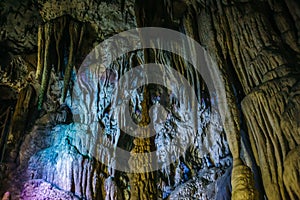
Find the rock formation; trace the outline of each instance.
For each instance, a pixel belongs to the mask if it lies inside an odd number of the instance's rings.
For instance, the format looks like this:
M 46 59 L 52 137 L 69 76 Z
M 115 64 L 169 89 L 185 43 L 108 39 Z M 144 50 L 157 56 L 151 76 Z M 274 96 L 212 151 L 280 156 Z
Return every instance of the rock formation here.
M 300 161 L 300 95 L 300 3 L 296 0 L 259 1 L 217 0 L 135 0 L 83 0 L 27 0 L 23 1 L 3 0 L 0 5 L 0 195 L 4 199 L 123 199 L 127 200 L 154 199 L 300 199 L 299 181 Z M 164 41 L 156 40 L 149 45 L 141 30 L 136 36 L 133 31 L 114 40 L 110 37 L 127 30 L 143 27 L 161 27 L 182 33 L 201 45 L 201 54 L 196 54 L 191 60 L 204 60 L 209 65 L 207 73 L 214 77 L 215 92 L 211 92 L 207 77 L 199 73 L 185 57 L 174 53 L 178 50 L 198 53 L 196 46 L 178 43 L 170 45 L 169 50 L 154 48 L 165 46 Z M 151 63 L 157 64 L 156 76 L 162 85 L 150 82 L 152 76 L 146 72 Z M 192 88 L 196 101 L 191 101 L 193 95 L 185 86 L 185 82 Z M 110 63 L 105 67 L 99 60 Z M 141 44 L 150 48 L 138 49 Z M 133 37 L 141 39 L 134 44 Z M 126 51 L 132 45 L 134 50 Z M 120 105 L 126 105 L 127 110 Z

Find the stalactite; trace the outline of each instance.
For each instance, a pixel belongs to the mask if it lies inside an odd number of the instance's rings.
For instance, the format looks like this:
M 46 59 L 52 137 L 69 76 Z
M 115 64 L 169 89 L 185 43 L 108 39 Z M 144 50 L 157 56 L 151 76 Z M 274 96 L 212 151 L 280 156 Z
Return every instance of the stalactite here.
M 82 24 L 80 32 L 80 34 L 78 42 L 77 49 L 80 50 L 82 45 L 84 33 L 85 33 L 86 28 L 85 24 Z
M 66 17 L 63 17 L 59 19 L 58 18 L 54 25 L 54 36 L 56 44 L 57 62 L 57 72 L 60 73 L 62 69 L 62 63 L 61 59 L 62 55 L 61 48 L 61 40 L 63 36 L 64 31 L 66 24 Z
M 0 116 L 0 119 L 4 117 L 4 122 L 2 126 L 0 128 L 1 132 L 0 143 L 0 163 L 4 162 L 3 161 L 5 150 L 5 148 L 7 140 L 8 129 L 7 126 L 9 126 L 9 120 L 11 113 L 11 107 L 8 107 L 6 111 Z
M 222 123 L 228 140 L 229 146 L 233 159 L 233 165 L 231 182 L 232 186 L 232 199 L 236 200 L 241 199 L 252 199 L 250 200 L 258 199 L 258 194 L 256 190 L 254 185 L 253 174 L 250 168 L 244 164 L 240 157 L 241 148 L 240 133 L 240 125 L 239 114 L 237 106 L 235 97 L 231 87 L 230 79 L 224 68 L 226 68 L 220 64 L 219 68 L 210 57 L 209 65 L 211 66 L 216 65 L 210 69 L 213 77 L 220 77 L 215 79 L 215 85 L 223 85 L 225 90 L 226 91 L 221 91 L 221 88 L 217 88 L 218 98 L 218 105 L 219 109 L 223 116 Z M 225 100 L 225 103 L 221 103 L 222 100 Z M 224 61 L 219 63 L 225 63 Z
M 38 58 L 37 65 L 36 76 L 36 80 L 40 81 L 41 79 L 43 69 L 44 65 L 43 66 L 44 57 L 43 59 L 44 51 L 44 29 L 43 25 L 40 25 L 38 29 L 38 51 L 37 60 Z
M 125 0 L 121 0 L 121 12 L 124 13 L 125 7 Z
M 77 48 L 78 40 L 79 27 L 79 23 L 74 21 L 70 21 L 69 27 L 70 43 L 69 55 L 67 67 L 66 66 L 64 77 L 64 86 L 61 99 L 61 103 L 63 103 L 65 101 L 70 84 L 72 70 L 75 63 L 74 64 L 74 59 Z
M 232 182 L 232 199 L 253 199 L 253 200 L 258 198 L 257 193 L 255 190 L 253 175 L 249 167 L 247 166 L 241 161 L 240 156 L 241 147 L 240 144 L 240 126 L 239 113 L 231 83 L 229 75 L 227 71 L 226 64 L 221 63 L 226 63 L 225 58 L 220 55 L 215 59 L 220 61 L 217 66 L 209 55 L 207 55 L 207 62 L 209 62 L 209 66 L 214 66 L 209 69 L 212 76 L 210 77 L 215 77 L 214 81 L 214 85 L 219 86 L 223 86 L 225 90 L 221 87 L 216 87 L 216 91 L 218 98 L 218 107 L 222 115 L 222 122 L 228 141 L 229 146 L 233 159 Z M 199 41 L 198 35 L 194 34 L 198 31 L 198 27 L 195 26 L 191 17 L 193 14 L 193 10 L 189 10 L 189 12 L 183 21 L 183 26 L 186 34 L 195 39 Z
M 163 3 L 166 8 L 167 13 L 169 14 L 172 19 L 173 17 L 173 2 L 169 0 L 164 0 Z
M 49 23 L 45 24 L 44 31 L 45 42 L 44 59 L 43 72 L 42 77 L 42 81 L 39 96 L 38 105 L 38 109 L 41 110 L 42 108 L 43 103 L 44 99 L 45 98 L 49 83 L 51 70 L 51 66 L 49 62 L 49 50 L 51 39 L 51 38 L 53 31 L 53 25 L 50 21 Z

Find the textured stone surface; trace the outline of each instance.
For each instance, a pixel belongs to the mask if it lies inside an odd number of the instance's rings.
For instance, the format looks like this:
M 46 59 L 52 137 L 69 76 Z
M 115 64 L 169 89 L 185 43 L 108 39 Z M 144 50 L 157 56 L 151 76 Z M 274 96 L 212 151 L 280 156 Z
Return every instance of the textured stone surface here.
M 298 172 L 300 165 L 299 167 L 300 161 L 299 163 L 300 147 L 298 146 L 291 151 L 290 151 L 285 159 L 284 164 L 285 167 L 283 175 L 283 180 L 290 198 L 292 199 L 296 199 L 298 198 L 297 194 L 299 193 L 299 187 L 297 186 L 299 182 L 299 175 L 298 177 L 299 172 Z
M 1 19 L 0 24 L 1 24 L 0 33 L 0 42 L 4 49 L 1 49 L 2 56 L 8 56 L 8 51 L 20 54 L 24 52 L 35 52 L 37 45 L 36 41 L 38 24 L 41 22 L 41 18 L 39 14 L 37 6 L 31 1 L 21 1 L 6 0 L 0 2 L 0 15 Z M 6 59 L 5 57 L 1 59 Z
M 68 0 L 62 1 L 55 0 L 47 1 L 43 1 L 39 1 L 39 5 L 41 9 L 40 15 L 44 21 L 48 21 L 60 17 L 64 15 L 71 15 L 72 17 L 81 21 L 87 21 L 93 24 L 97 27 L 100 38 L 103 39 L 114 34 L 131 28 L 135 26 L 134 7 L 133 1 L 125 1 L 125 4 L 123 5 L 118 1 L 95 1 L 97 0 L 79 1 L 80 0 L 72 1 Z
M 149 1 L 55 1 L 28 1 L 18 2 L 6 0 L 0 2 L 1 83 L 15 91 L 18 100 L 12 120 L 10 139 L 12 145 L 7 152 L 6 163 L 1 164 L 1 177 L 8 183 L 1 187 L 2 194 L 9 190 L 13 199 L 24 198 L 34 199 L 37 192 L 45 193 L 38 198 L 55 198 L 70 199 L 74 198 L 99 199 L 149 199 L 153 198 L 186 199 L 244 199 L 299 199 L 299 160 L 300 130 L 299 114 L 300 108 L 299 88 L 300 6 L 298 0 L 258 1 L 183 1 L 179 0 Z M 97 43 L 116 33 L 138 26 L 160 26 L 179 30 L 192 37 L 206 48 L 212 72 L 219 71 L 221 75 L 215 78 L 216 83 L 224 86 L 225 91 L 217 91 L 223 94 L 225 103 L 218 106 L 218 114 L 200 76 L 180 57 L 160 51 L 136 51 L 124 55 L 111 65 L 109 70 L 104 71 L 98 66 L 94 66 L 87 73 L 76 73 L 82 58 Z M 112 115 L 117 109 L 111 92 L 119 77 L 135 66 L 147 62 L 158 62 L 172 65 L 174 69 L 181 72 L 194 88 L 199 98 L 199 103 L 192 108 L 197 110 L 197 130 L 193 130 L 194 122 L 185 119 L 190 108 L 186 99 L 174 98 L 171 91 L 161 86 L 146 86 L 129 93 L 130 114 L 134 122 L 141 125 L 149 123 L 149 117 L 156 120 L 155 138 L 142 140 L 135 139 L 118 128 L 120 121 Z M 165 165 L 158 171 L 147 174 L 131 174 L 113 170 L 114 165 L 122 165 L 129 170 L 140 165 L 134 153 L 152 151 L 157 150 L 158 163 L 164 163 L 171 160 L 173 164 L 169 166 Z M 132 153 L 130 162 L 115 159 L 115 147 L 120 147 Z M 151 106 L 159 103 L 166 108 L 166 113 L 148 113 Z M 32 113 L 38 93 L 40 97 L 39 105 L 40 113 Z M 177 138 L 194 138 L 193 145 L 184 149 L 186 142 Z M 29 125 L 31 114 L 38 119 L 33 127 Z M 73 115 L 74 123 L 70 124 L 72 115 L 66 107 L 61 107 L 60 102 L 69 107 Z M 78 79 L 81 87 L 75 84 Z M 18 189 L 24 186 L 23 193 Z M 222 115 L 227 117 L 222 121 Z
M 295 114 L 299 109 L 298 98 L 294 92 L 298 90 L 299 74 L 299 43 L 295 33 L 299 32 L 299 29 L 289 28 L 292 23 L 291 14 L 294 18 L 297 14 L 289 13 L 285 1 L 267 2 L 262 1 L 260 5 L 255 5 L 250 2 L 242 4 L 236 3 L 225 5 L 220 1 L 212 1 L 210 4 L 210 11 L 204 10 L 200 10 L 200 17 L 198 19 L 199 26 L 195 29 L 206 30 L 199 33 L 200 40 L 208 49 L 214 57 L 221 69 L 226 70 L 233 83 L 237 87 L 236 76 L 237 76 L 242 88 L 243 93 L 246 95 L 242 103 L 242 108 L 246 121 L 253 151 L 262 174 L 262 179 L 268 199 L 289 199 L 283 180 L 283 170 L 285 167 L 284 161 L 287 153 L 298 145 L 299 125 L 297 122 L 299 117 Z M 234 69 L 233 74 L 228 73 L 229 69 Z M 290 0 L 288 4 L 296 2 Z M 211 36 L 207 38 L 207 32 Z M 230 23 L 235 20 L 237 23 Z M 295 10 L 299 7 L 295 5 Z M 291 23 L 287 23 L 290 19 Z M 219 53 L 215 52 L 219 49 Z
M 80 199 L 72 194 L 72 193 L 61 190 L 51 184 L 39 179 L 35 179 L 37 180 L 32 180 L 25 183 L 20 199 L 23 200 L 35 200 L 54 199 L 60 199 L 72 200 L 76 200 Z

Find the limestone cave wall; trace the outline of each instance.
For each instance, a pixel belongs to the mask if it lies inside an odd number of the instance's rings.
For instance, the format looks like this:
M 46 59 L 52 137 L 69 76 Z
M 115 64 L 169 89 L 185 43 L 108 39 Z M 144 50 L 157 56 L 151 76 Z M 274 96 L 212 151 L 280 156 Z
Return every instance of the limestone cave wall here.
M 0 2 L 0 103 L 0 194 L 5 199 L 223 199 L 300 199 L 300 147 L 300 84 L 300 3 L 296 0 L 261 0 L 257 1 L 219 0 L 162 0 L 86 0 L 82 1 L 30 0 L 23 1 L 5 0 Z M 131 35 L 122 36 L 118 41 L 110 40 L 112 35 L 139 27 L 158 27 L 170 29 L 187 35 L 201 46 L 201 53 L 191 59 L 205 61 L 208 65 L 208 73 L 212 75 L 216 94 L 210 92 L 205 78 L 182 56 L 173 53 L 180 49 L 196 52 L 195 47 L 176 44 L 170 47 L 172 52 L 155 48 L 138 49 L 139 43 L 133 44 L 136 50 L 125 52 L 132 41 Z M 152 78 L 142 70 L 150 63 L 160 64 L 156 75 L 163 74 L 160 85 L 152 83 L 136 86 Z M 133 136 L 134 129 L 122 129 L 128 117 L 139 127 L 153 125 L 152 129 L 138 129 L 143 138 Z M 190 101 L 191 92 L 184 87 L 183 79 L 192 87 L 197 101 Z M 104 67 L 96 61 L 102 58 L 113 61 Z M 156 40 L 152 46 L 164 46 L 164 41 Z M 125 111 L 120 105 L 126 101 L 129 110 Z M 101 50 L 98 45 L 108 41 Z M 140 31 L 141 44 L 145 41 Z M 125 53 L 115 58 L 118 51 Z M 127 90 L 114 89 L 122 86 Z M 175 76 L 178 71 L 182 79 Z M 170 83 L 169 79 L 179 81 Z

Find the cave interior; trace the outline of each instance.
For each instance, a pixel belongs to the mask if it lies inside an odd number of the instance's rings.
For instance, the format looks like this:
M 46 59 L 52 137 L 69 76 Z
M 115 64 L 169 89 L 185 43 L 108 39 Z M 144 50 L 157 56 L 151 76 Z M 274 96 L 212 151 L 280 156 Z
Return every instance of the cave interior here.
M 245 199 L 258 200 L 300 200 L 300 0 L 294 0 L 119 0 L 1 0 L 0 8 L 0 199 L 7 200 L 81 199 L 86 200 L 152 200 L 156 199 L 239 200 Z

